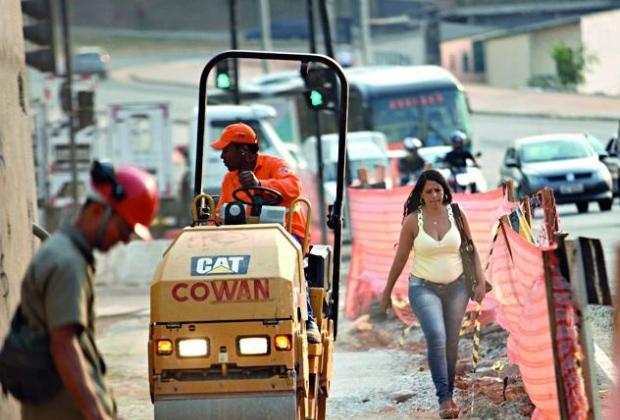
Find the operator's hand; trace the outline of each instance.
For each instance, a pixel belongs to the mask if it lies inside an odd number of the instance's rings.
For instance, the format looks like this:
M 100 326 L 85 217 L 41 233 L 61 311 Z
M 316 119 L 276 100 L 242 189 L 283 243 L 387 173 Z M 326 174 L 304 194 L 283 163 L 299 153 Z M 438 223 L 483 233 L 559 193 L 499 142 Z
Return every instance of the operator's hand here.
M 385 290 L 382 296 L 382 298 L 380 304 L 380 309 L 383 313 L 387 313 L 387 312 L 392 306 L 391 295 L 391 291 L 389 292 Z
M 255 187 L 260 185 L 260 183 L 253 172 L 249 170 L 244 170 L 246 171 L 241 171 L 238 176 L 240 182 L 243 187 Z

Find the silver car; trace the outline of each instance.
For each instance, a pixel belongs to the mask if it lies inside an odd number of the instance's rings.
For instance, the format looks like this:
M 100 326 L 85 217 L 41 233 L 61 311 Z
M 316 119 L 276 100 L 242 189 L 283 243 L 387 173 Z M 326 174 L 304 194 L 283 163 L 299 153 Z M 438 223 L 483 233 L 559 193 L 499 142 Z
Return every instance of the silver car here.
M 601 211 L 610 211 L 612 204 L 612 177 L 609 170 L 592 147 L 584 133 L 560 133 L 519 138 L 507 150 L 500 171 L 501 181 L 512 181 L 518 196 L 531 195 L 545 187 L 551 187 L 557 204 L 574 203 L 577 207 L 579 213 L 587 213 L 589 202 L 597 202 Z
M 96 74 L 102 79 L 108 78 L 108 64 L 110 60 L 110 56 L 102 47 L 80 47 L 75 50 L 73 61 L 73 71 L 75 74 L 88 75 Z

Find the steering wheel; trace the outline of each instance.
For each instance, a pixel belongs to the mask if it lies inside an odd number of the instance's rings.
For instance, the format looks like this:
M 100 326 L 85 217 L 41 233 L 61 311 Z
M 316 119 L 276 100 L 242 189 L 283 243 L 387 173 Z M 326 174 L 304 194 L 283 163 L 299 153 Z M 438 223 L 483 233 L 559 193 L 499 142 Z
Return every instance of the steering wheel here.
M 250 186 L 248 187 L 240 187 L 233 191 L 233 197 L 238 201 L 244 204 L 253 206 L 272 205 L 277 206 L 285 199 L 279 191 L 267 187 L 257 186 Z M 239 198 L 239 193 L 244 192 L 249 197 L 251 201 Z M 257 194 L 257 192 L 267 193 L 265 197 L 260 194 Z

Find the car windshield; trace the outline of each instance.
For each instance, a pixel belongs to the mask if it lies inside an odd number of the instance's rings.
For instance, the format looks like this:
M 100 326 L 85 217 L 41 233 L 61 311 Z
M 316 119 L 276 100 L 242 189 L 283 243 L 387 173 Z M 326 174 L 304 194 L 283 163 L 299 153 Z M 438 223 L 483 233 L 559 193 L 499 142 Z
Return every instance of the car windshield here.
M 521 146 L 520 155 L 521 161 L 527 163 L 564 160 L 584 158 L 592 156 L 592 151 L 588 145 L 583 142 L 571 140 L 563 140 L 559 139 L 539 142 L 526 143 Z
M 602 144 L 597 138 L 587 134 L 586 138 L 588 142 L 595 152 L 600 155 L 606 153 L 605 149 Z
M 101 55 L 98 53 L 80 53 L 76 55 L 76 59 L 77 61 L 86 62 L 99 62 L 101 59 Z

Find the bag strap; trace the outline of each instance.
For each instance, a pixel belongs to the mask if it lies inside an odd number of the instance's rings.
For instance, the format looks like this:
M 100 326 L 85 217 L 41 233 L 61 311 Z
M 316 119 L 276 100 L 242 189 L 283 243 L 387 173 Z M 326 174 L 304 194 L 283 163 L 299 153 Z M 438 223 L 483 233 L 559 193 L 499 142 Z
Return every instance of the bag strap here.
M 462 242 L 467 242 L 469 239 L 465 231 L 462 216 L 462 214 L 459 207 L 457 203 L 453 203 L 449 205 L 451 205 L 453 212 L 455 221 L 461 237 Z

